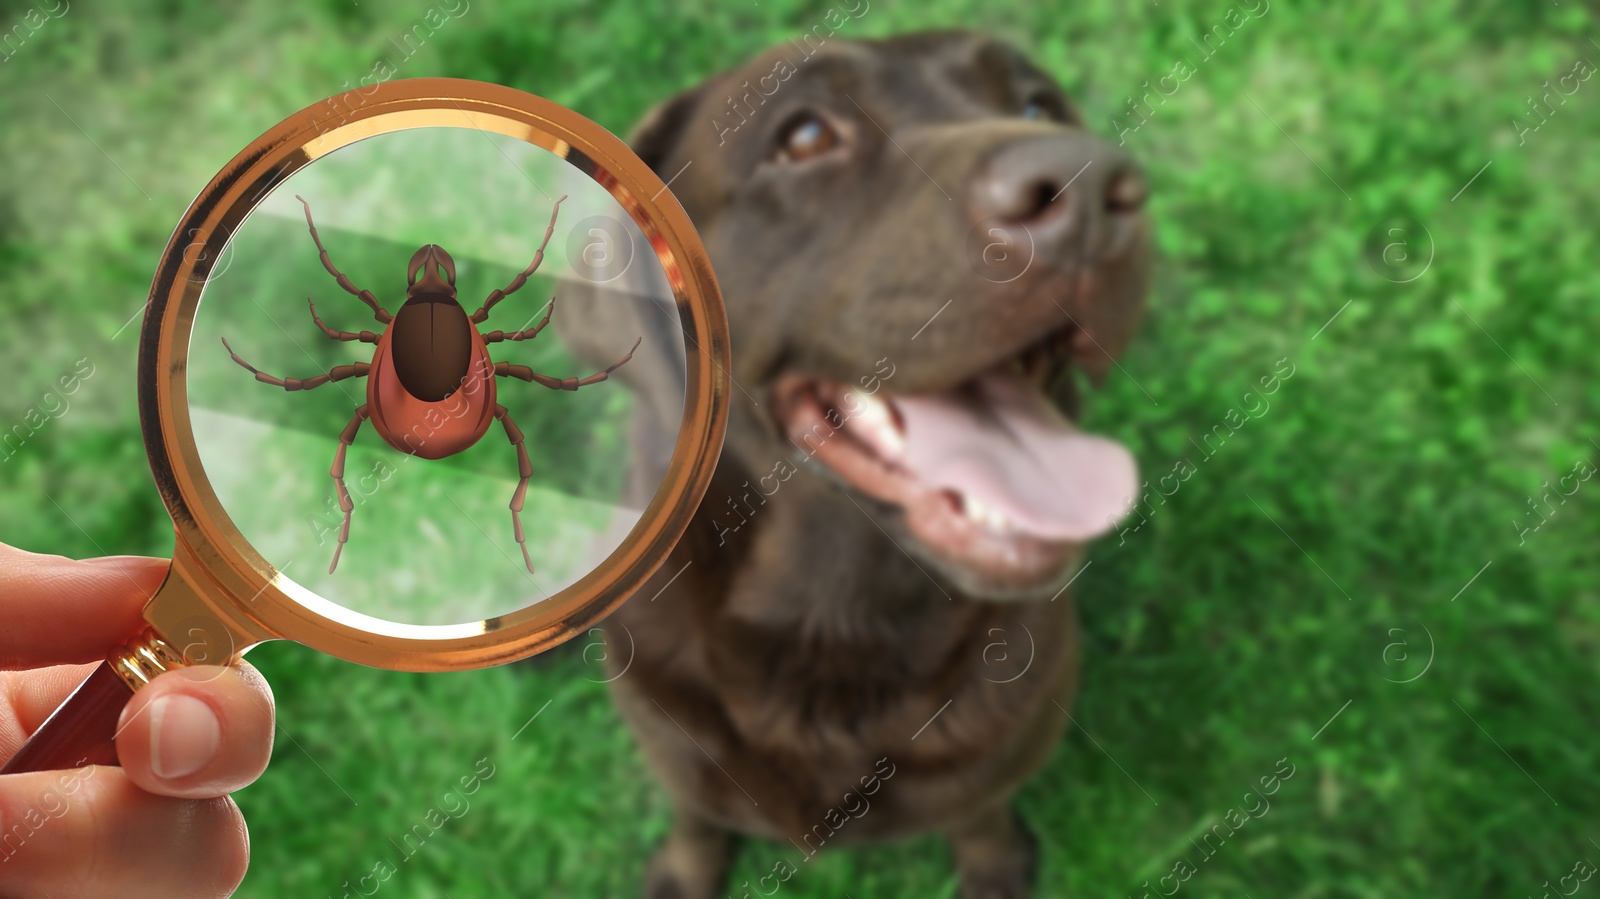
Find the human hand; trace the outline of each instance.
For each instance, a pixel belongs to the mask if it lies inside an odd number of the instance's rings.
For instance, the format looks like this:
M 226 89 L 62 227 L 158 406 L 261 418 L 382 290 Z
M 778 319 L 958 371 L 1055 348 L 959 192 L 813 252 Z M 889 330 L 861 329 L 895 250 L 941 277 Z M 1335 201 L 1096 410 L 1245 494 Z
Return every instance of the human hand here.
M 242 663 L 233 667 L 197 666 L 169 671 L 137 691 L 122 714 L 116 739 L 121 768 L 93 766 L 78 770 L 0 775 L 0 896 L 96 897 L 114 895 L 227 896 L 245 875 L 249 854 L 248 832 L 241 813 L 228 794 L 256 780 L 270 759 L 274 728 L 273 697 L 258 671 Z M 117 557 L 78 561 L 29 553 L 0 544 L 0 759 L 9 758 L 95 667 L 81 663 L 99 662 L 145 626 L 139 611 L 161 584 L 169 563 L 160 559 Z

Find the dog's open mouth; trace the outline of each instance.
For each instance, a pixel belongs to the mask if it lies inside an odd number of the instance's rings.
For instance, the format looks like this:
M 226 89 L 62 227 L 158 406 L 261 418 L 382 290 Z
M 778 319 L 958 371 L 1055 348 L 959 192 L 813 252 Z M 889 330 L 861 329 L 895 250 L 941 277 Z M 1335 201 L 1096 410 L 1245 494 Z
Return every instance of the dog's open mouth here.
M 1067 335 L 1056 334 L 945 391 L 897 395 L 884 388 L 871 395 L 855 385 L 785 374 L 775 383 L 774 398 L 780 422 L 796 449 L 820 462 L 856 492 L 901 507 L 907 528 L 929 549 L 950 561 L 1011 584 L 1027 584 L 1056 574 L 1078 545 L 1110 530 L 1130 507 L 1137 492 L 1136 466 L 1130 452 L 1112 440 L 1083 433 L 1046 395 L 1045 388 L 1065 364 Z

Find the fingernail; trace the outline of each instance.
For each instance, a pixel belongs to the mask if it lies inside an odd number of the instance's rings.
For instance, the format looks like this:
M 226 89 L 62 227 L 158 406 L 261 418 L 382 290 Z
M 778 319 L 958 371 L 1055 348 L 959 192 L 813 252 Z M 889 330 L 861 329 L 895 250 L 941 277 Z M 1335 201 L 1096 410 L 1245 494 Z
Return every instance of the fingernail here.
M 159 558 L 131 555 L 121 555 L 117 556 L 99 557 L 81 560 L 83 563 L 105 567 L 152 567 L 159 564 L 166 564 L 168 560 Z
M 194 774 L 212 761 L 220 748 L 220 725 L 211 707 L 203 701 L 181 693 L 175 693 L 156 698 L 149 707 L 151 719 L 151 765 L 156 776 L 164 780 L 171 780 Z

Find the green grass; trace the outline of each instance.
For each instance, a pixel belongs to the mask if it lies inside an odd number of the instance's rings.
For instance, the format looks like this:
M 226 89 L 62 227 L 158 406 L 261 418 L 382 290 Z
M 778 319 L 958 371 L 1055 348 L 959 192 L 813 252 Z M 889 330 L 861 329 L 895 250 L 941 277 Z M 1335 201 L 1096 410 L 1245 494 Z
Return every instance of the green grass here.
M 1584 59 L 1600 63 L 1600 26 L 1576 4 L 1275 4 L 1203 62 L 1191 42 L 1225 17 L 1227 3 L 932 3 L 872 5 L 845 33 L 879 35 L 932 26 L 986 26 L 1018 41 L 1063 81 L 1101 131 L 1182 58 L 1196 71 L 1127 141 L 1151 173 L 1162 263 L 1148 326 L 1089 410 L 1093 426 L 1128 442 L 1153 476 L 1188 458 L 1196 470 L 1138 531 L 1103 541 L 1077 585 L 1086 629 L 1085 685 L 1074 731 L 1021 800 L 1044 845 L 1043 895 L 1132 896 L 1183 858 L 1199 867 L 1182 896 L 1534 896 L 1582 859 L 1600 861 L 1596 754 L 1600 481 L 1588 481 L 1537 531 L 1518 537 L 1534 498 L 1581 462 L 1600 463 L 1595 246 L 1600 81 L 1587 81 L 1519 144 L 1529 99 Z M 232 154 L 277 120 L 360 79 L 428 7 L 329 2 L 247 5 L 235 13 L 181 1 L 70 8 L 0 65 L 0 299 L 5 385 L 0 424 L 16 424 L 84 356 L 96 373 L 0 470 L 0 539 L 33 549 L 78 554 L 170 551 L 171 534 L 141 458 L 132 385 L 137 312 L 168 234 L 191 198 Z M 392 896 L 631 896 L 650 848 L 668 826 L 667 804 L 607 702 L 593 638 L 513 668 L 431 677 L 372 672 L 279 644 L 251 654 L 276 688 L 282 727 L 269 775 L 238 797 L 250 820 L 255 858 L 244 896 L 331 896 L 400 853 L 395 844 L 485 757 L 496 767 L 470 804 L 384 885 Z M 618 133 L 671 91 L 819 22 L 829 5 L 771 0 L 668 6 L 571 2 L 475 4 L 397 68 L 400 76 L 447 75 L 499 81 L 573 105 Z M 948 851 L 930 839 L 819 857 L 784 886 L 784 897 L 953 896 Z M 1297 772 L 1208 862 L 1191 843 L 1285 757 Z M 1367 259 L 1372 241 L 1432 248 L 1432 266 L 1408 284 Z M 1246 404 L 1255 414 L 1209 458 L 1192 444 Z M 783 847 L 754 842 L 741 851 L 735 883 L 768 871 Z M 1245 394 L 1283 358 L 1295 367 L 1264 410 Z M 1383 224 L 1409 215 L 1409 233 L 1390 239 Z M 26 8 L 8 3 L 0 27 Z

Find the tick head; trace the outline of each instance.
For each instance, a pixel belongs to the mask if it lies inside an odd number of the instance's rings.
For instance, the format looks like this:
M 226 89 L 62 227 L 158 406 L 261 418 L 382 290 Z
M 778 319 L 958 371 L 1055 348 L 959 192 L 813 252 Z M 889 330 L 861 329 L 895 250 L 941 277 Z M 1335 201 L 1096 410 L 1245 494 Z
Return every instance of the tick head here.
M 453 259 L 443 248 L 435 244 L 422 246 L 413 256 L 408 266 L 408 298 L 424 295 L 444 295 L 454 298 L 455 292 L 456 271 Z

